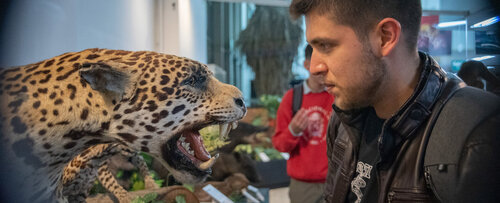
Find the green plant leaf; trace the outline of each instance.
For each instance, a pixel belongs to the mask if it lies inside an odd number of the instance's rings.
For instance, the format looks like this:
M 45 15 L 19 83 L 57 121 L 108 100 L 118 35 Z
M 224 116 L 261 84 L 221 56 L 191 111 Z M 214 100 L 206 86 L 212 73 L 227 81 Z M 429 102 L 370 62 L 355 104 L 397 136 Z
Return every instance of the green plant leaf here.
M 189 191 L 194 192 L 194 185 L 190 184 L 183 184 L 183 186 L 189 190 Z
M 178 195 L 175 197 L 176 203 L 186 203 L 186 200 L 184 195 Z
M 148 167 L 152 167 L 151 166 L 153 160 L 152 156 L 149 155 L 143 152 L 142 153 L 141 151 L 140 156 L 141 154 Z
M 134 172 L 131 177 L 131 179 L 135 181 L 136 180 L 138 180 L 138 173 L 136 172 Z
M 124 171 L 122 170 L 118 170 L 117 174 L 116 175 L 117 178 L 119 178 L 123 177 Z
M 152 192 L 154 193 L 149 193 L 145 195 L 144 196 L 143 198 L 145 202 L 150 202 L 156 199 L 158 195 L 159 194 Z
M 161 179 L 157 179 L 159 180 L 154 180 L 156 184 L 160 187 L 162 187 L 162 186 L 165 181 Z
M 257 117 L 252 121 L 252 125 L 257 126 L 262 126 L 262 119 L 259 115 L 259 117 Z
M 259 99 L 259 101 L 263 107 L 267 109 L 269 117 L 275 119 L 276 117 L 277 110 L 281 101 L 281 97 L 277 95 L 272 95 L 264 94 L 266 95 L 262 95 Z
M 145 203 L 143 199 L 141 198 L 143 197 L 138 196 L 134 198 L 131 203 Z
M 134 182 L 132 186 L 131 191 L 135 191 L 142 190 L 145 188 L 144 182 L 142 181 L 137 181 L 135 182 Z
M 106 193 L 108 192 L 106 188 L 103 187 L 105 186 L 102 186 L 98 180 L 95 180 L 94 183 L 93 187 L 91 188 L 90 193 L 92 195 L 100 193 Z

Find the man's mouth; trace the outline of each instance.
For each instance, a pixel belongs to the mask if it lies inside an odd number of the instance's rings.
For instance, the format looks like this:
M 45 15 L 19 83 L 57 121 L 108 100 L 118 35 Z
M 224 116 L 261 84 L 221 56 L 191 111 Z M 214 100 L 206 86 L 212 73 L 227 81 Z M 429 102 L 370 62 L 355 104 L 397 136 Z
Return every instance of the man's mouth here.
M 189 168 L 189 166 L 193 166 L 202 171 L 208 171 L 214 164 L 219 155 L 217 154 L 212 157 L 206 149 L 203 143 L 203 139 L 199 132 L 203 128 L 208 126 L 205 125 L 187 129 L 177 134 L 167 142 L 166 146 L 163 147 L 163 155 L 165 160 L 173 167 L 178 169 Z M 229 123 L 219 124 L 219 133 L 220 139 L 225 140 L 228 136 L 229 132 L 237 127 L 237 122 L 235 121 Z
M 324 86 L 328 89 L 334 89 L 332 88 L 336 87 L 336 85 L 332 83 L 324 83 Z

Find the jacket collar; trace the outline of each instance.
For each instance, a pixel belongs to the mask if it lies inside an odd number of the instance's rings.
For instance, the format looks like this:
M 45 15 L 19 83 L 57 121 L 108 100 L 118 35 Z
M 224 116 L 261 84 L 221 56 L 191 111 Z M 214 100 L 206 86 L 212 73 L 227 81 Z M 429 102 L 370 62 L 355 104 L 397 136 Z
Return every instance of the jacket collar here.
M 402 139 L 408 139 L 424 121 L 428 118 L 431 113 L 432 108 L 436 102 L 444 86 L 444 83 L 446 79 L 446 74 L 439 66 L 435 60 L 425 53 L 419 52 L 419 54 L 421 61 L 419 70 L 421 70 L 420 79 L 414 92 L 408 101 L 390 118 L 385 122 L 384 126 L 390 128 L 396 134 L 400 135 Z M 364 125 L 365 115 L 370 107 L 348 111 L 344 111 L 333 105 L 333 108 L 341 121 L 348 126 L 361 130 Z

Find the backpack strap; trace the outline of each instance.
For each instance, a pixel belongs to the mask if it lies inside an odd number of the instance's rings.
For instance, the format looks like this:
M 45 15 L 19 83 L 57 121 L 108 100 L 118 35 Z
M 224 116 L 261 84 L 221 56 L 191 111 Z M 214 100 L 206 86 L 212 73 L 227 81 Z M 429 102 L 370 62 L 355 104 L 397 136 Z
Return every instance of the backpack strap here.
M 465 87 L 452 90 L 444 104 L 440 106 L 441 110 L 434 117 L 435 122 L 430 135 L 426 148 L 424 160 L 424 173 L 427 184 L 441 202 L 456 202 L 456 200 L 450 199 L 456 197 L 456 189 L 453 185 L 458 184 L 459 178 L 459 169 L 460 159 L 466 143 L 475 127 L 499 110 L 499 98 L 495 95 L 491 94 L 479 89 L 470 87 Z
M 292 116 L 294 116 L 301 107 L 302 103 L 303 91 L 303 84 L 302 83 L 295 85 L 293 88 L 293 92 L 292 109 Z

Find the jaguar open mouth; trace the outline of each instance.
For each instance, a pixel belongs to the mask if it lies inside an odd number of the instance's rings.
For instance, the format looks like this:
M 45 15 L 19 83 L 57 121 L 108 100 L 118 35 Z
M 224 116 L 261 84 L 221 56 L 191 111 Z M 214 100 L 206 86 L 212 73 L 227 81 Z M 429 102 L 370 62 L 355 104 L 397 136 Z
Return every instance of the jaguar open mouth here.
M 166 142 L 166 143 L 162 148 L 163 159 L 172 167 L 178 170 L 184 170 L 196 176 L 202 176 L 211 173 L 211 168 L 218 157 L 218 154 L 211 156 L 204 146 L 202 137 L 199 132 L 202 128 L 207 127 L 207 125 L 186 129 L 176 135 Z M 228 136 L 231 129 L 235 129 L 237 126 L 237 121 L 228 123 L 219 124 L 219 133 L 220 139 L 225 140 Z

